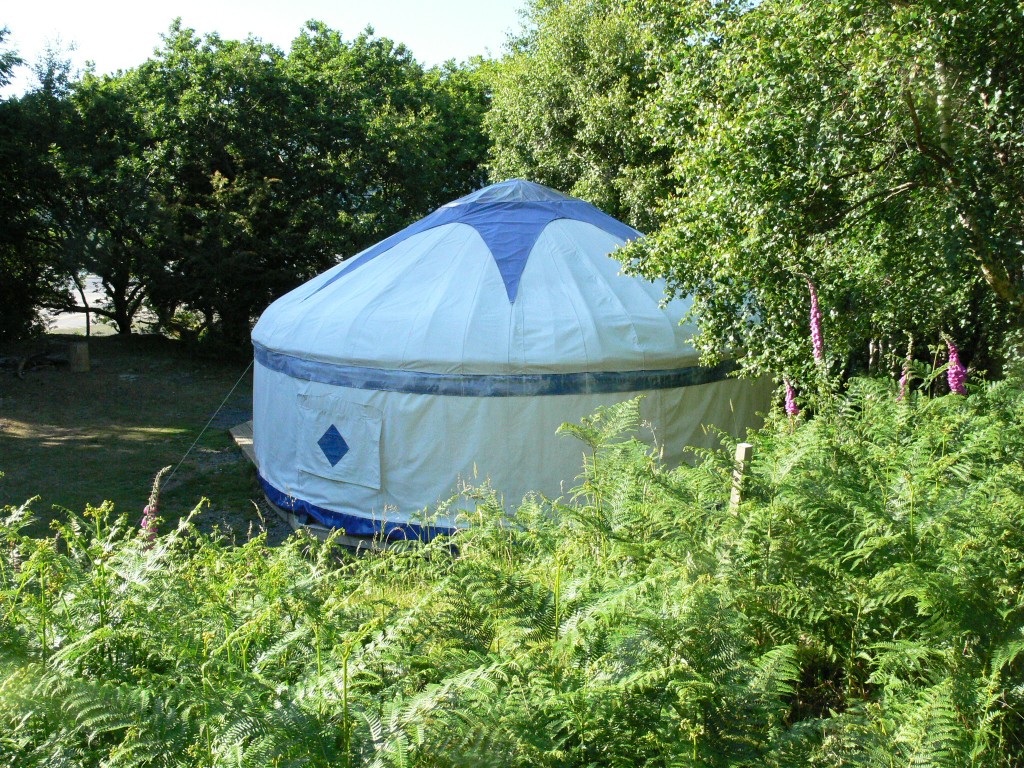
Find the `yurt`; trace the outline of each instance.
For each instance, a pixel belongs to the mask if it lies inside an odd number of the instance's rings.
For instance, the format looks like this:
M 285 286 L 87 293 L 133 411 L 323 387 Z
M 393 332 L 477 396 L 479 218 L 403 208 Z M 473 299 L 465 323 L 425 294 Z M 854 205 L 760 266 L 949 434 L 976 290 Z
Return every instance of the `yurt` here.
M 729 365 L 701 367 L 690 340 L 695 328 L 680 322 L 691 305 L 686 299 L 664 303 L 665 284 L 623 274 L 614 250 L 641 234 L 587 203 L 534 183 L 513 180 L 486 187 L 444 206 L 405 229 L 341 263 L 272 303 L 254 328 L 254 447 L 261 484 L 271 502 L 310 523 L 344 529 L 349 536 L 427 537 L 457 528 L 459 503 L 448 505 L 449 513 L 423 526 L 423 513 L 456 496 L 464 483 L 489 483 L 511 509 L 531 490 L 556 498 L 573 487 L 580 472 L 583 445 L 555 431 L 565 421 L 575 422 L 603 406 L 642 394 L 641 412 L 668 462 L 680 462 L 687 446 L 717 444 L 709 425 L 740 435 L 768 407 L 771 385 L 728 377 Z

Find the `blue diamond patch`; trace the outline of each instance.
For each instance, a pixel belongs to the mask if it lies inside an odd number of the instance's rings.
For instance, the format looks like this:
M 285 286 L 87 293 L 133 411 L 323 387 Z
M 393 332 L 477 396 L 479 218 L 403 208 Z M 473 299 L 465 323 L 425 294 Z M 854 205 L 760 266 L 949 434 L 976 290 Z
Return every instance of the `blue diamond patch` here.
M 345 455 L 350 450 L 348 445 L 336 427 L 332 424 L 325 432 L 318 441 L 318 445 L 333 468 Z

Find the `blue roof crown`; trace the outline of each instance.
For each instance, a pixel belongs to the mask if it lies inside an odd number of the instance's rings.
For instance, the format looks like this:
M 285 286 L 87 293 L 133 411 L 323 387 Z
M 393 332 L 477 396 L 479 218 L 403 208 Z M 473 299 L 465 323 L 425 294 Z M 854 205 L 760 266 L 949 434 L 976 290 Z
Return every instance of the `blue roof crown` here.
M 510 304 L 514 303 L 521 277 L 537 239 L 548 224 L 557 219 L 579 220 L 590 224 L 627 241 L 642 236 L 640 232 L 604 213 L 590 204 L 539 184 L 519 179 L 513 179 L 480 189 L 443 206 L 424 218 L 366 250 L 356 257 L 322 286 L 319 290 L 414 235 L 445 224 L 462 223 L 475 229 L 488 247 L 500 272 Z

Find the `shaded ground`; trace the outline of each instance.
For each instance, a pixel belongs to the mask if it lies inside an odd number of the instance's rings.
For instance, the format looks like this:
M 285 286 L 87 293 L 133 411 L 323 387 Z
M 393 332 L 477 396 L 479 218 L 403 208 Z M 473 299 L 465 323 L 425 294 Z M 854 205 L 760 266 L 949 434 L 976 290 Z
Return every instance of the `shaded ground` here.
M 91 371 L 71 374 L 66 367 L 29 371 L 22 380 L 11 372 L 0 372 L 0 495 L 0 505 L 19 505 L 35 495 L 36 533 L 41 533 L 64 508 L 80 512 L 88 505 L 112 500 L 118 512 L 141 517 L 154 475 L 165 465 L 177 466 L 233 386 L 239 384 L 192 451 L 164 487 L 160 512 L 169 526 L 206 497 L 210 502 L 197 521 L 207 531 L 217 527 L 241 539 L 263 526 L 252 500 L 260 497 L 254 471 L 236 447 L 226 430 L 251 417 L 251 372 L 244 373 L 249 360 L 202 359 L 188 352 L 180 343 L 153 336 L 138 337 L 94 336 L 89 343 Z M 271 539 L 280 540 L 290 530 L 276 518 L 265 521 Z M 32 351 L 73 338 L 54 335 L 21 350 Z

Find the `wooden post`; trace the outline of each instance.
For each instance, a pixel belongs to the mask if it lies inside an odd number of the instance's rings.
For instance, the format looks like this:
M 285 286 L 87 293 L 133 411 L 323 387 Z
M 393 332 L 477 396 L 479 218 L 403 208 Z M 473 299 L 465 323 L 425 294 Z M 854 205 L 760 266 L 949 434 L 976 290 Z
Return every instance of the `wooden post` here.
M 78 373 L 84 372 L 88 372 L 90 369 L 88 342 L 71 342 L 69 346 L 68 358 L 70 371 Z
M 738 509 L 743 500 L 743 482 L 753 454 L 753 446 L 748 443 L 739 443 L 736 448 L 732 481 L 732 489 L 729 510 L 732 514 L 738 514 Z

